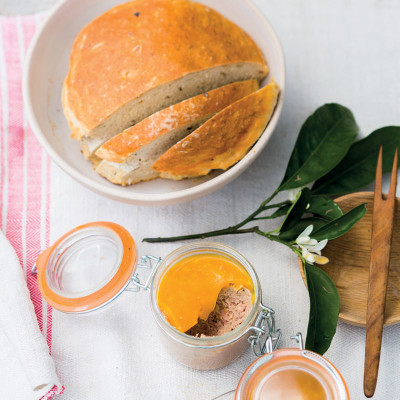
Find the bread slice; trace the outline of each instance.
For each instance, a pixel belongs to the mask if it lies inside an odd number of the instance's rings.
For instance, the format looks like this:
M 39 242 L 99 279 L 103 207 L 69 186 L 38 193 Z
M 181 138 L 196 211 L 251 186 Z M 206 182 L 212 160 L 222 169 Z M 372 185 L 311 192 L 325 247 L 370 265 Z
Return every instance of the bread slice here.
M 267 86 L 237 101 L 220 112 L 171 148 L 157 160 L 152 168 L 164 178 L 177 180 L 205 175 L 216 168 L 225 170 L 237 162 L 243 157 L 259 138 L 270 119 L 277 102 L 280 87 L 272 80 Z
M 95 167 L 98 173 L 114 183 L 126 185 L 157 178 L 159 174 L 151 168 L 155 161 L 172 146 L 218 112 L 239 99 L 244 97 L 258 89 L 259 85 L 256 80 L 249 80 L 230 84 L 186 100 L 154 114 L 109 140 L 96 151 L 96 155 L 103 160 Z
M 135 0 L 117 6 L 95 19 L 81 30 L 74 42 L 70 58 L 70 68 L 63 86 L 63 108 L 74 138 L 83 141 L 82 149 L 86 157 L 90 157 L 100 144 L 157 111 L 190 97 L 239 80 L 254 79 L 262 80 L 266 76 L 268 69 L 260 49 L 242 29 L 209 7 L 187 0 Z

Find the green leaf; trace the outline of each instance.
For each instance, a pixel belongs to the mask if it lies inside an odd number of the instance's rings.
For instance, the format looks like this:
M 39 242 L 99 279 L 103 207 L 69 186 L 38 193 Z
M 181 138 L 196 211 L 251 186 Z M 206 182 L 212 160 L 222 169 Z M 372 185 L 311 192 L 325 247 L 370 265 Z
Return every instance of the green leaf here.
M 395 149 L 400 147 L 400 127 L 394 126 L 387 126 L 373 132 L 365 138 L 353 144 L 344 159 L 330 172 L 315 183 L 312 190 L 314 194 L 320 194 L 337 195 L 351 193 L 359 190 L 373 182 L 375 178 L 378 155 L 380 146 L 383 146 L 383 172 L 390 172 L 392 168 Z
M 331 220 L 338 218 L 344 214 L 336 202 L 326 196 L 320 195 L 315 196 L 311 196 L 309 209 L 308 207 L 307 211 L 320 216 L 326 219 Z
M 309 225 L 313 225 L 313 230 L 317 230 L 327 224 L 327 221 L 319 218 L 306 218 L 299 221 L 290 229 L 283 232 L 280 232 L 279 237 L 282 240 L 289 242 L 294 241 Z
M 310 310 L 308 327 L 305 347 L 309 350 L 316 352 L 322 355 L 327 351 L 335 334 L 336 330 L 339 312 L 339 296 L 336 287 L 328 275 L 324 271 L 317 267 L 307 263 L 305 265 L 306 278 L 310 301 Z
M 292 206 L 292 204 L 287 204 L 283 206 L 282 206 L 273 213 L 270 217 L 271 218 L 275 218 L 286 215 L 289 210 Z
M 301 187 L 318 179 L 326 174 L 338 164 L 346 154 L 358 133 L 358 127 L 350 110 L 338 104 L 327 104 L 319 108 L 306 120 L 301 129 L 287 167 L 285 175 L 278 191 Z
M 261 220 L 272 219 L 280 217 L 286 215 L 289 210 L 292 206 L 292 203 L 289 201 L 285 204 L 278 208 L 273 214 L 266 216 L 256 217 L 252 219 L 254 220 Z M 266 211 L 268 210 L 263 210 Z
M 290 208 L 280 228 L 280 231 L 285 231 L 293 227 L 301 218 L 309 203 L 311 195 L 310 189 L 306 188 L 299 192 L 295 201 Z
M 325 239 L 331 240 L 341 236 L 347 232 L 357 222 L 365 215 L 366 211 L 365 204 L 361 204 L 348 212 L 342 216 L 330 222 L 324 226 L 315 231 L 311 233 L 311 237 L 319 241 Z

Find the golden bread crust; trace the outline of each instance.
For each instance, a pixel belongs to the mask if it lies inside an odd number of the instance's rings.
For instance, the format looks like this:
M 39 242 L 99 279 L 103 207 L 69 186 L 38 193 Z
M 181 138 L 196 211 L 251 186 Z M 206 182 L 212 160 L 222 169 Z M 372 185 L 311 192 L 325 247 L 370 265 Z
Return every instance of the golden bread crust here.
M 74 137 L 79 138 L 86 135 L 119 108 L 131 100 L 154 88 L 190 73 L 221 65 L 243 62 L 250 62 L 259 64 L 268 72 L 262 53 L 247 33 L 215 11 L 201 4 L 185 0 L 135 0 L 117 6 L 95 19 L 81 30 L 74 42 L 70 58 L 70 68 L 63 87 L 63 103 Z
M 198 120 L 212 116 L 234 102 L 257 90 L 259 86 L 257 80 L 248 80 L 230 84 L 213 90 L 186 100 L 158 112 L 145 119 L 132 127 L 115 136 L 102 145 L 96 152 L 97 156 L 107 161 L 118 163 L 124 162 L 128 157 L 141 148 L 152 141 L 173 130 Z
M 273 79 L 267 86 L 237 101 L 217 114 L 184 139 L 179 142 L 158 159 L 152 168 L 160 173 L 160 177 L 177 180 L 205 175 L 214 169 L 221 169 L 225 170 L 240 160 L 257 141 L 271 117 L 279 96 L 279 87 Z

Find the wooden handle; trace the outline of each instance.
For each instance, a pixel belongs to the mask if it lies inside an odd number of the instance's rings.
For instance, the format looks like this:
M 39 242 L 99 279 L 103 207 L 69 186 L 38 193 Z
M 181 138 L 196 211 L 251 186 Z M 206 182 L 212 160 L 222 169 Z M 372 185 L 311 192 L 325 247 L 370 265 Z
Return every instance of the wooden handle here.
M 367 311 L 366 345 L 365 350 L 364 381 L 364 392 L 367 397 L 372 397 L 375 391 L 379 366 L 386 299 L 386 292 L 390 259 L 391 238 L 393 227 L 393 216 L 394 208 L 389 207 L 381 201 L 378 205 L 374 205 L 374 211 L 370 268 L 369 289 Z

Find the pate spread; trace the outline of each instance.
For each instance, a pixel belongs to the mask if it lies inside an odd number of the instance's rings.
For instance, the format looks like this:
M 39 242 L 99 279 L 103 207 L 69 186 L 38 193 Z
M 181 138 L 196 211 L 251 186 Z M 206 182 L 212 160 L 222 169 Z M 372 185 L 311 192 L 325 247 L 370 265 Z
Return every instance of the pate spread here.
M 210 314 L 206 320 L 199 319 L 197 324 L 185 333 L 189 335 L 199 337 L 204 337 L 219 336 L 232 331 L 235 329 L 246 319 L 250 312 L 252 304 L 252 295 L 248 289 L 244 288 L 237 290 L 231 286 L 221 290 L 218 296 L 215 308 Z
M 166 271 L 159 285 L 157 300 L 160 310 L 171 325 L 181 332 L 187 332 L 192 335 L 217 336 L 232 330 L 244 320 L 250 311 L 253 299 L 254 289 L 251 277 L 240 264 L 225 256 L 213 254 L 199 254 L 183 258 Z M 193 331 L 188 330 L 195 327 Z

